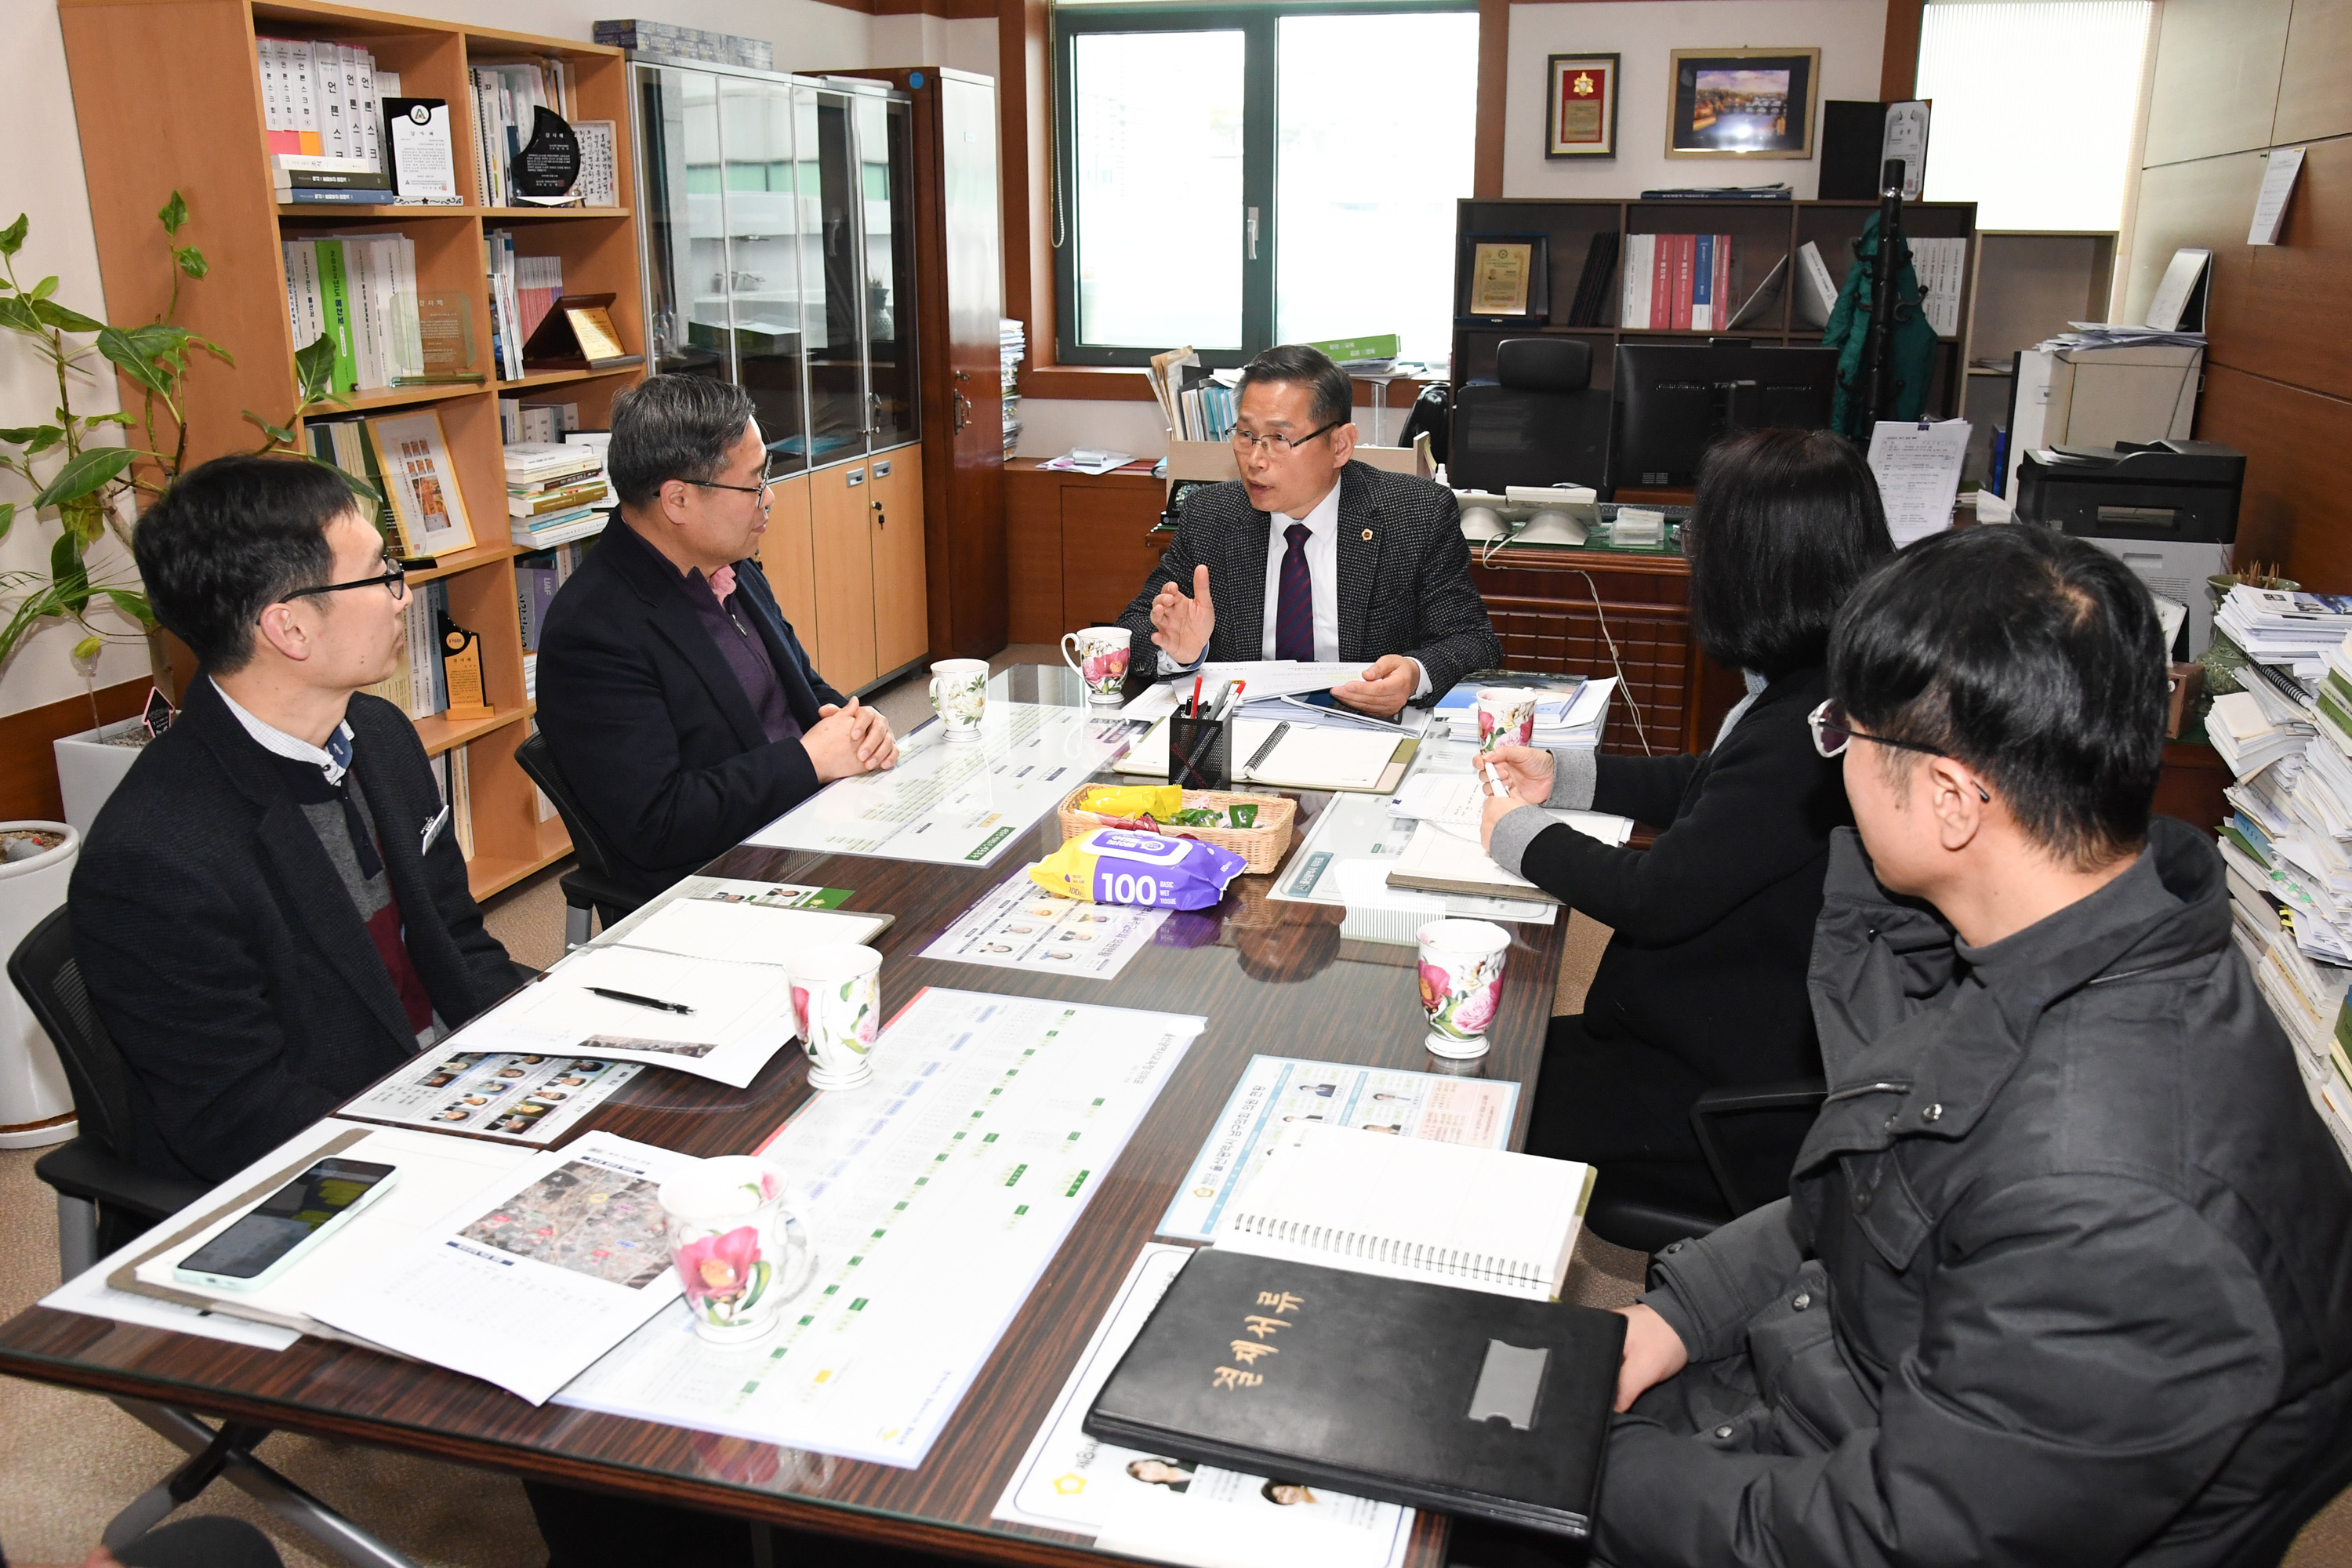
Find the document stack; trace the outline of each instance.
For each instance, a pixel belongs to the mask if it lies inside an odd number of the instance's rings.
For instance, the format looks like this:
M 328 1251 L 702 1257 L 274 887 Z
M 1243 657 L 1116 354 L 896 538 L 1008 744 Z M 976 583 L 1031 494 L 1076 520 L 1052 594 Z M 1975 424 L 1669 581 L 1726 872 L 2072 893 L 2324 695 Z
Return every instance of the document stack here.
M 2232 586 L 2215 617 L 2214 626 L 2252 661 L 2290 670 L 2294 679 L 2315 692 L 2332 654 L 2352 632 L 2352 597 L 2241 586 Z
M 1018 366 L 1025 354 L 1025 327 L 1018 320 L 1000 319 L 1003 456 L 1009 459 L 1014 455 L 1022 427 L 1018 414 L 1020 397 L 1017 380 Z
M 2294 1042 L 2308 1091 L 2347 1157 L 2352 1160 L 2352 1058 L 2345 1055 L 2352 1026 L 2345 1006 L 2352 989 L 2352 642 L 2341 642 L 2328 656 L 2324 687 L 2315 700 L 2280 667 L 2251 664 L 2240 672 L 2244 690 L 2216 698 L 2207 732 L 2237 780 L 2225 793 L 2231 813 L 2219 831 L 2220 848 L 2231 893 L 2235 938 L 2281 1027 Z
M 1466 680 L 1450 690 L 1435 706 L 1433 717 L 1446 723 L 1450 741 L 1475 744 L 1478 739 L 1476 695 L 1481 687 L 1511 686 L 1533 688 L 1538 692 L 1532 744 L 1539 748 L 1597 749 L 1605 728 L 1616 679 L 1591 681 L 1574 676 L 1503 674 Z
M 324 334 L 335 342 L 332 388 L 339 394 L 405 384 L 424 374 L 415 244 L 406 235 L 350 235 L 281 241 L 290 324 L 297 347 L 308 347 Z
M 526 550 L 541 550 L 602 531 L 612 498 L 603 447 L 528 441 L 505 447 L 504 459 L 511 542 Z
M 379 72 L 368 49 L 326 41 L 257 37 L 256 42 L 272 177 L 277 203 L 388 205 L 394 201 L 393 182 L 383 152 L 379 99 L 401 96 L 398 76 Z

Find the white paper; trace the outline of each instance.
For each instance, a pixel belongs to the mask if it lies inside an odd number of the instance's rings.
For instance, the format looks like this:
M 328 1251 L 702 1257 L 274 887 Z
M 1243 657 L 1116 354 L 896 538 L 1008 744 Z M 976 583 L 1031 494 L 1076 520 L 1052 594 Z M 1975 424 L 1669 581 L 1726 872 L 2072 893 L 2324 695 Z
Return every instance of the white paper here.
M 1053 811 L 1070 792 L 1123 752 L 1138 731 L 1129 721 L 1081 710 L 991 700 L 977 742 L 950 742 L 941 725 L 929 724 L 907 737 L 896 768 L 839 780 L 745 841 L 760 847 L 864 855 L 930 863 L 990 865 L 1013 838 Z
M 1389 870 L 1390 878 L 1407 875 L 1541 893 L 1533 881 L 1500 868 L 1486 853 L 1475 837 L 1465 837 L 1433 822 L 1419 823 L 1402 855 Z M 1494 897 L 1510 896 L 1498 891 Z
M 2270 152 L 2246 243 L 2256 246 L 2275 246 L 2283 223 L 2284 216 L 2306 151 L 2302 147 L 2274 149 Z
M 1940 422 L 1876 421 L 1868 449 L 1868 464 L 1877 480 L 1889 531 L 1897 548 L 1948 528 L 1970 433 L 1969 422 L 1957 418 Z
M 134 1275 L 142 1283 L 300 1320 L 315 1319 L 314 1304 L 343 1289 L 350 1279 L 425 1232 L 484 1185 L 517 1169 L 532 1156 L 525 1150 L 406 1129 L 381 1129 L 334 1153 L 333 1159 L 391 1163 L 399 1171 L 387 1191 L 274 1282 L 258 1290 L 235 1291 L 176 1279 L 172 1269 L 278 1190 L 273 1186 L 194 1235 L 139 1265 Z M 276 1169 L 308 1168 L 317 1156 L 297 1154 Z M 206 1201 L 216 1204 L 242 1189 L 235 1182 L 216 1190 Z M 150 1236 L 151 1247 L 163 1237 Z
M 1958 335 L 1959 298 L 1965 278 L 1967 251 L 1969 241 L 1965 237 L 1908 237 L 1916 275 L 1921 289 L 1924 313 L 1939 336 L 1949 338 Z
M 136 1326 L 154 1328 L 276 1352 L 289 1348 L 302 1337 L 298 1331 L 216 1313 L 110 1287 L 105 1281 L 136 1249 L 138 1242 L 64 1283 L 39 1300 L 39 1305 L 55 1310 L 77 1312 Z
M 992 1515 L 997 1520 L 1097 1538 L 1097 1548 L 1159 1561 L 1249 1568 L 1341 1565 L 1345 1568 L 1391 1568 L 1403 1560 L 1415 1515 L 1411 1509 L 1312 1489 L 1313 1502 L 1281 1506 L 1265 1497 L 1265 1479 L 1103 1444 L 1082 1431 L 1085 1415 L 1192 1249 L 1156 1243 L 1142 1247 Z
M 408 111 L 387 121 L 391 137 L 398 205 L 459 205 L 463 200 L 457 189 L 450 111 L 446 102 L 425 111 L 427 119 L 420 124 L 413 117 L 422 106 L 413 106 Z
M 1472 842 L 1481 841 L 1486 793 L 1479 775 L 1419 771 L 1393 800 L 1394 815 L 1435 823 Z M 1544 808 L 1553 819 L 1613 847 L 1622 846 L 1630 837 L 1634 824 L 1628 818 L 1609 814 Z
M 1245 681 L 1244 700 L 1256 701 L 1281 696 L 1326 691 L 1337 685 L 1361 679 L 1372 661 L 1249 660 L 1204 663 L 1195 674 L 1202 678 L 1203 699 L 1215 691 L 1223 680 Z M 1173 684 L 1182 689 L 1179 695 L 1188 698 L 1193 675 L 1187 675 Z
M 2200 247 L 2178 247 L 2146 312 L 2146 326 L 2167 333 L 2178 330 L 2188 301 L 2211 259 L 2211 250 Z
M 1116 977 L 1141 946 L 1149 944 L 1170 913 L 1167 910 L 1101 904 L 1055 896 L 1032 881 L 1027 865 L 984 895 L 919 954 L 934 960 L 1105 980 Z
M 1097 477 L 1110 472 L 1132 461 L 1132 455 L 1121 452 L 1077 449 L 1041 464 L 1042 468 L 1057 471 L 1073 471 Z
M 1523 900 L 1456 894 L 1433 894 L 1387 888 L 1386 876 L 1405 851 L 1415 823 L 1390 816 L 1386 798 L 1361 795 L 1335 796 L 1311 823 L 1307 835 L 1267 888 L 1269 899 L 1345 907 L 1342 938 L 1396 945 L 1412 945 L 1418 927 L 1433 914 L 1542 924 L 1556 922 L 1559 907 L 1548 900 Z
M 1283 1131 L 1303 1121 L 1380 1130 L 1408 1137 L 1498 1150 L 1507 1146 L 1520 1086 L 1517 1083 L 1260 1055 L 1251 1058 L 1156 1231 L 1181 1240 L 1207 1241 L 1230 1203 L 1262 1167 Z
M 782 965 L 694 958 L 621 945 L 596 945 L 574 951 L 541 978 L 462 1028 L 448 1043 L 464 1048 L 594 1056 L 668 1067 L 739 1088 L 746 1087 L 773 1054 L 793 1037 L 789 980 Z M 695 1010 L 683 1014 L 595 995 L 591 985 L 687 1005 Z
M 869 1054 L 877 1076 L 864 1089 L 817 1095 L 761 1150 L 786 1173 L 806 1214 L 819 1258 L 813 1283 L 768 1339 L 740 1348 L 697 1341 L 682 1304 L 656 1318 L 559 1396 L 562 1404 L 900 1467 L 919 1465 L 1205 1019 L 934 988 L 920 993 L 885 1029 Z
M 538 1405 L 682 1293 L 668 1251 L 659 1185 L 698 1163 L 687 1156 L 596 1131 L 561 1150 L 543 1152 L 482 1190 L 436 1224 L 310 1302 L 310 1316 L 397 1352 L 485 1379 Z
M 642 1070 L 638 1064 L 588 1058 L 469 1051 L 422 1054 L 399 1073 L 341 1107 L 339 1116 L 479 1134 L 530 1144 L 548 1144 Z
M 823 944 L 863 944 L 890 923 L 888 917 L 852 912 L 775 907 L 689 897 L 667 903 L 644 922 L 613 940 L 616 945 L 751 963 L 782 964 L 802 949 Z
M 1230 721 L 1229 756 L 1234 783 L 1324 790 L 1361 790 L 1374 788 L 1388 772 L 1398 747 L 1412 738 L 1394 730 L 1374 731 L 1348 726 L 1294 723 L 1284 729 L 1280 742 L 1253 768 L 1251 763 L 1286 721 L 1237 717 Z M 1114 764 L 1122 774 L 1164 778 L 1168 774 L 1170 722 L 1164 719 Z

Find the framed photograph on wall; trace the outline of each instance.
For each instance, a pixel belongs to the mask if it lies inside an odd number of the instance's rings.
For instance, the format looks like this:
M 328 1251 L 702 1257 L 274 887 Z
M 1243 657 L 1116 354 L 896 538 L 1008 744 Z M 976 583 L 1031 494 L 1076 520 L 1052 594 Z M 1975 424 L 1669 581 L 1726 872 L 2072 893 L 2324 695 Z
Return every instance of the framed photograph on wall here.
M 1820 60 L 1819 48 L 1788 49 L 1675 49 L 1665 154 L 1671 158 L 1811 159 L 1813 155 L 1813 123 Z
M 1549 99 L 1546 154 L 1547 158 L 1613 157 L 1615 153 L 1621 55 L 1550 55 L 1548 60 Z
M 1458 265 L 1462 287 L 1461 315 L 1471 321 L 1491 324 L 1541 324 L 1549 319 L 1548 235 L 1496 235 L 1465 236 Z

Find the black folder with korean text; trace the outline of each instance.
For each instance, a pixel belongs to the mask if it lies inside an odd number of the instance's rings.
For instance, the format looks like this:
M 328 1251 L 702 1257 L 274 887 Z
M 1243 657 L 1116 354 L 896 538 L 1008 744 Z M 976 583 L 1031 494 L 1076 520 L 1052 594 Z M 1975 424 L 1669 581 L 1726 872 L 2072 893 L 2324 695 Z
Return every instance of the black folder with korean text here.
M 1624 1318 L 1597 1310 L 1209 1249 L 1196 1253 L 1172 1284 L 1092 1405 L 1083 1429 L 1105 1442 L 1453 1514 L 1470 1514 L 1580 1540 L 1591 1532 L 1623 1341 Z

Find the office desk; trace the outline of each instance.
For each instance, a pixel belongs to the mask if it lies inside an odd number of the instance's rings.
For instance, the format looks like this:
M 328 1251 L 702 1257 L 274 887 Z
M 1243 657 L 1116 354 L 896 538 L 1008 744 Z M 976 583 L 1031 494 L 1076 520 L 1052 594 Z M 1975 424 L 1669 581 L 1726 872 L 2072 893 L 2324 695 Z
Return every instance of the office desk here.
M 36 1307 L 0 1326 L 0 1373 L 388 1447 L 758 1519 L 1010 1562 L 1103 1562 L 1079 1538 L 992 1522 L 989 1516 L 1111 1295 L 1166 1206 L 1247 1058 L 1255 1051 L 1440 1071 L 1425 1052 L 1413 950 L 1340 939 L 1340 909 L 1265 900 L 1269 878 L 1241 878 L 1217 910 L 1218 934 L 1202 947 L 1147 946 L 1109 983 L 940 963 L 913 956 L 975 898 L 1060 841 L 1049 817 L 986 869 L 738 847 L 709 866 L 712 874 L 854 889 L 847 909 L 894 912 L 898 921 L 878 938 L 886 1017 L 927 984 L 1206 1015 L 1209 1021 L 919 1469 L 895 1468 L 549 1405 L 535 1409 L 486 1382 L 312 1338 L 277 1353 Z M 787 1049 L 740 1092 L 677 1073 L 646 1072 L 583 1125 L 702 1156 L 748 1151 L 806 1098 L 804 1057 Z M 1491 1053 L 1471 1071 L 1528 1083 L 1540 1056 L 1567 923 L 1517 926 Z M 1059 668 L 1013 672 L 1012 689 L 1030 701 L 1066 695 L 1076 679 Z M 1417 1568 L 1442 1563 L 1445 1521 L 1423 1514 L 1407 1560 Z M 1522 1137 L 1530 1098 L 1522 1094 L 1513 1144 Z M 1319 810 L 1330 797 L 1307 795 L 1301 809 Z

